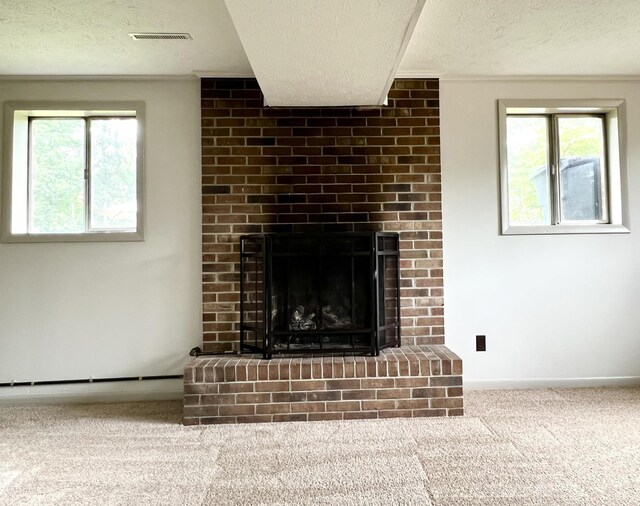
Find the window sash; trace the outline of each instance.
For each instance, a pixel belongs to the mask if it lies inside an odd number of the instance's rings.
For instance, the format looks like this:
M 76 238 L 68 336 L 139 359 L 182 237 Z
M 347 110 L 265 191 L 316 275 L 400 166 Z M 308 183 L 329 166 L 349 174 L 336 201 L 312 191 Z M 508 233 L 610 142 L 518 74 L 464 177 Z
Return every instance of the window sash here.
M 84 230 L 81 234 L 105 232 L 114 233 L 128 233 L 136 231 L 136 227 L 120 227 L 104 228 L 92 226 L 92 162 L 91 158 L 92 148 L 91 123 L 94 120 L 138 119 L 136 116 L 126 115 L 115 115 L 61 116 L 34 116 L 28 116 L 27 188 L 27 234 L 34 235 L 55 234 L 68 234 L 74 232 L 38 232 L 34 230 L 32 213 L 34 204 L 33 197 L 33 122 L 41 119 L 52 120 L 83 120 L 85 140 L 84 145 Z M 140 195 L 137 188 L 139 181 L 136 173 L 134 180 L 136 195 Z M 137 213 L 141 212 L 138 208 Z
M 581 225 L 606 224 L 610 223 L 609 216 L 608 165 L 607 132 L 605 114 L 563 113 L 550 113 L 548 114 L 507 114 L 507 119 L 512 117 L 525 118 L 538 118 L 545 119 L 547 126 L 548 179 L 549 191 L 549 210 L 551 218 L 551 226 L 558 225 Z M 564 118 L 598 118 L 602 126 L 602 155 L 599 176 L 601 182 L 600 193 L 602 218 L 593 220 L 570 220 L 563 217 L 561 178 L 560 130 L 559 121 Z M 507 136 L 506 143 L 510 142 Z M 509 181 L 509 175 L 506 180 Z
M 509 137 L 508 132 L 508 122 L 510 118 L 519 118 L 542 120 L 544 121 L 546 137 L 544 146 L 545 150 L 545 162 L 544 172 L 546 192 L 544 198 L 540 195 L 539 203 L 543 210 L 543 222 L 535 224 L 522 224 L 518 226 L 550 226 L 552 223 L 552 219 L 544 214 L 544 209 L 545 203 L 548 208 L 548 215 L 552 215 L 553 203 L 553 196 L 551 190 L 551 185 L 549 184 L 551 171 L 549 138 L 550 140 L 549 123 L 548 115 L 526 113 L 528 114 L 509 114 L 505 119 L 505 125 L 507 128 L 506 136 Z M 507 145 L 507 177 L 506 181 L 507 193 L 510 202 L 516 186 L 513 182 L 512 172 L 508 162 L 510 149 Z M 508 212 L 510 222 L 512 217 L 511 203 Z
M 550 114 L 550 117 L 552 133 L 550 137 L 551 147 L 554 156 L 552 162 L 555 170 L 552 170 L 555 213 L 555 218 L 554 225 L 606 224 L 610 223 L 608 178 L 609 166 L 608 160 L 609 156 L 607 146 L 609 145 L 607 132 L 606 117 L 604 114 L 564 113 Z M 564 118 L 596 118 L 600 120 L 602 133 L 601 141 L 602 151 L 601 165 L 599 173 L 600 181 L 600 193 L 602 218 L 594 220 L 571 220 L 563 218 L 561 184 L 561 161 L 560 130 L 559 121 Z

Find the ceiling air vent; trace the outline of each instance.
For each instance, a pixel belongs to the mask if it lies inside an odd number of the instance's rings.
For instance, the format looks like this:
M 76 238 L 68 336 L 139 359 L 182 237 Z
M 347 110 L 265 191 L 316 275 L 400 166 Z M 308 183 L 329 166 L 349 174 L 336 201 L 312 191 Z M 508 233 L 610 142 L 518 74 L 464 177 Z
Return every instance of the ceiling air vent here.
M 191 34 L 185 33 L 129 33 L 130 37 L 135 40 L 192 40 Z

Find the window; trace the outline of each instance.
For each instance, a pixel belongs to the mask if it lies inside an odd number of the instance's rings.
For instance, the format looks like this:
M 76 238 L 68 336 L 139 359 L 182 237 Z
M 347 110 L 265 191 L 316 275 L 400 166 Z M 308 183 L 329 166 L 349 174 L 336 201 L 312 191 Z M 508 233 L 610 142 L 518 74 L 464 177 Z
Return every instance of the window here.
M 7 242 L 101 241 L 122 241 L 141 240 L 143 236 L 142 131 L 144 108 L 143 103 L 103 103 L 7 103 L 5 107 L 4 162 L 2 208 L 2 239 Z
M 502 219 L 502 234 L 608 233 L 629 231 L 626 225 L 626 176 L 623 137 L 624 102 L 620 100 L 501 100 L 499 106 Z

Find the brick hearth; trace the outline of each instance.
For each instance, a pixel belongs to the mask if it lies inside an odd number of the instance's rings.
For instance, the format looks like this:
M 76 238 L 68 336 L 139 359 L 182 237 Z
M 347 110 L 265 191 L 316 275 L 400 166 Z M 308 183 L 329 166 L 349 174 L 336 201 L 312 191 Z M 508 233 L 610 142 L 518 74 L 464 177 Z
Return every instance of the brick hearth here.
M 184 425 L 226 423 L 366 419 L 398 417 L 453 416 L 463 414 L 462 361 L 444 346 L 424 345 L 385 349 L 378 357 L 365 356 L 331 357 L 324 356 L 288 357 L 263 360 L 256 356 L 241 355 L 200 357 L 193 360 L 185 370 Z

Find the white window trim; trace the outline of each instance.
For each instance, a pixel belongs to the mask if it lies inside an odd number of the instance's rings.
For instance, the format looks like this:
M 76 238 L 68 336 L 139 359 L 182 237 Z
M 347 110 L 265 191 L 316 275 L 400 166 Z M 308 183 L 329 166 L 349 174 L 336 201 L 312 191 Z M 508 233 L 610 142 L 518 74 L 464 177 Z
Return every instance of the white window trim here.
M 100 101 L 90 102 L 30 102 L 6 102 L 4 108 L 4 133 L 3 137 L 4 151 L 2 178 L 2 195 L 0 223 L 2 242 L 11 243 L 42 242 L 99 242 L 140 241 L 144 240 L 144 211 L 145 207 L 144 194 L 144 142 L 145 108 L 144 102 L 104 102 Z M 104 116 L 121 116 L 126 113 L 137 119 L 138 126 L 137 135 L 137 174 L 136 178 L 138 211 L 136 231 L 94 231 L 78 233 L 42 234 L 12 232 L 13 196 L 15 167 L 19 165 L 26 174 L 28 118 L 33 116 L 66 115 L 73 117 Z
M 499 140 L 501 206 L 501 231 L 503 235 L 521 235 L 586 234 L 629 233 L 628 197 L 627 186 L 628 182 L 626 152 L 626 110 L 625 101 L 621 99 L 524 99 L 498 100 Z M 607 171 L 608 183 L 609 223 L 566 224 L 523 226 L 513 226 L 509 224 L 508 174 L 506 121 L 508 114 L 560 114 L 563 113 L 596 113 L 605 115 L 607 134 L 608 169 Z

